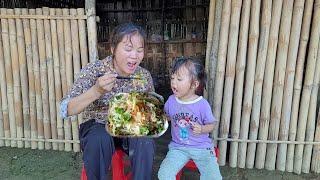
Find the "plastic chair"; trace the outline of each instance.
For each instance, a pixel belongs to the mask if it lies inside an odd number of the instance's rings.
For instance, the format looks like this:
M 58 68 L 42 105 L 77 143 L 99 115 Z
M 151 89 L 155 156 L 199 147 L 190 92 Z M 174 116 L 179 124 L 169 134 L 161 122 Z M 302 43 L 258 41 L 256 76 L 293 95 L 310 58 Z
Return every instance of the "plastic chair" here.
M 196 165 L 193 160 L 189 160 L 182 169 L 178 172 L 176 176 L 176 180 L 180 180 L 181 177 L 183 172 L 183 168 L 186 168 L 193 171 L 198 171 L 198 169 Z M 214 148 L 217 159 L 219 158 L 219 149 L 216 147 Z
M 112 179 L 115 180 L 130 180 L 132 176 L 132 173 L 130 172 L 126 174 L 125 173 L 125 168 L 129 166 L 130 166 L 130 162 L 124 159 L 124 158 L 126 155 L 126 153 L 121 149 L 116 149 L 116 150 L 112 157 L 112 166 L 111 164 L 112 170 Z M 83 164 L 82 168 L 81 175 L 80 179 L 83 180 L 87 180 L 87 178 L 85 168 Z

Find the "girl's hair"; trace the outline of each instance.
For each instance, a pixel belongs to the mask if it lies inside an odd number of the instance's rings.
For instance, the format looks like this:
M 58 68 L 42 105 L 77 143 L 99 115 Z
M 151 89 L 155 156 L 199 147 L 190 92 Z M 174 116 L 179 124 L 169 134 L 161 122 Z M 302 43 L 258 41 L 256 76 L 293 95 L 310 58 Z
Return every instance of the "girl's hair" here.
M 183 66 L 187 68 L 194 82 L 194 80 L 197 80 L 199 83 L 199 85 L 197 89 L 196 90 L 196 94 L 198 95 L 202 95 L 203 93 L 203 91 L 206 86 L 206 74 L 205 69 L 203 65 L 200 60 L 190 57 L 179 57 L 181 58 L 177 58 L 174 62 L 170 73 L 172 74 L 170 75 L 177 73 L 178 70 Z
M 142 27 L 137 25 L 130 22 L 128 23 L 126 23 L 118 25 L 112 32 L 110 35 L 110 43 L 111 47 L 115 49 L 120 42 L 122 41 L 125 36 L 129 36 L 130 42 L 131 40 L 131 36 L 137 34 L 138 34 L 143 38 L 143 42 L 145 42 L 146 38 L 146 34 L 143 28 Z

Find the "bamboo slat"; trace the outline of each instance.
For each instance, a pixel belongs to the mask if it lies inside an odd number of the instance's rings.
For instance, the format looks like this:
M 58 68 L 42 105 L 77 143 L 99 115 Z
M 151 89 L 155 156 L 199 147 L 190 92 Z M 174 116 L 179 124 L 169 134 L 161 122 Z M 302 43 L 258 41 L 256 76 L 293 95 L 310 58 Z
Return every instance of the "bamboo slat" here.
M 3 120 L 2 105 L 2 101 L 0 97 L 0 138 L 4 138 L 4 126 L 3 122 L 4 118 Z M 0 140 L 0 147 L 3 147 L 5 145 L 4 140 Z M 0 96 L 2 93 L 0 88 L 0 90 Z M 1 70 L 0 73 L 2 73 Z
M 50 20 L 51 37 L 52 43 L 52 52 L 54 76 L 55 82 L 54 80 L 55 90 L 55 106 L 57 111 L 56 114 L 56 121 L 57 127 L 56 125 L 57 131 L 57 139 L 62 140 L 64 137 L 62 120 L 60 117 L 60 101 L 62 97 L 61 81 L 60 76 L 60 68 L 59 49 L 58 42 L 57 25 L 57 21 L 55 20 Z M 58 143 L 58 148 L 61 152 L 64 148 L 64 144 L 62 143 Z M 55 15 L 55 9 L 51 8 L 50 9 L 50 15 Z
M 81 67 L 80 51 L 79 44 L 79 36 L 78 32 L 79 32 L 77 20 L 71 20 L 71 29 L 72 35 L 71 33 L 72 42 L 72 52 L 73 64 L 74 80 L 79 75 Z M 78 124 L 81 124 L 77 121 L 78 120 L 70 122 L 72 123 L 72 136 L 74 140 L 79 140 L 79 137 Z M 74 144 L 73 147 L 74 152 L 79 152 L 80 150 L 80 148 L 79 144 Z M 70 9 L 70 15 L 75 15 L 77 14 L 77 10 L 75 9 Z
M 314 0 L 307 0 L 305 4 L 304 11 L 304 13 L 302 23 L 302 27 L 299 45 L 298 55 L 295 70 L 294 85 L 292 105 L 291 109 L 291 113 L 289 129 L 289 139 L 290 141 L 294 141 L 296 139 L 297 123 L 299 108 L 302 83 L 304 68 L 305 61 L 306 57 L 307 46 L 309 41 L 309 36 L 312 13 L 312 12 Z M 286 161 L 286 171 L 291 172 L 293 171 L 294 151 L 295 146 L 290 144 L 288 146 Z
M 29 97 L 28 75 L 27 70 L 26 53 L 25 49 L 26 49 L 24 38 L 24 34 L 23 30 L 22 21 L 21 19 L 16 19 L 15 22 L 16 22 L 17 38 L 18 55 L 19 63 L 20 76 L 22 100 L 23 123 L 22 127 L 23 131 L 23 137 L 28 138 L 32 137 L 31 136 L 30 114 Z M 14 12 L 17 16 L 21 14 L 21 9 L 15 7 Z M 25 148 L 29 148 L 31 147 L 31 143 L 29 142 L 24 142 Z
M 288 52 L 287 65 L 285 75 L 282 106 L 280 123 L 279 136 L 278 140 L 288 140 L 288 136 L 290 120 L 293 89 L 295 69 L 298 51 L 300 34 L 302 22 L 303 13 L 304 5 L 305 0 L 296 0 L 294 3 L 293 14 L 291 26 L 291 29 Z M 287 144 L 279 144 L 277 152 L 276 168 L 281 171 L 285 171 L 286 164 L 286 160 Z
M 41 19 L 45 20 L 58 19 L 63 19 L 61 20 L 68 19 L 68 20 L 75 19 L 80 19 L 84 20 L 87 19 L 87 16 L 83 15 L 71 16 L 59 16 L 43 15 L 28 15 L 8 14 L 3 14 L 5 15 L 0 15 L 0 19 Z
M 227 0 L 223 2 L 222 18 L 221 21 L 220 38 L 219 43 L 218 60 L 216 76 L 215 83 L 214 95 L 214 99 L 213 110 L 217 120 L 220 121 L 221 108 L 223 93 L 223 89 L 225 70 L 227 47 L 229 27 L 231 8 L 231 0 Z M 224 164 L 225 166 L 225 157 L 221 157 L 223 158 L 219 158 L 219 164 L 223 166 Z M 225 130 L 220 129 L 220 133 L 222 131 L 227 131 Z M 221 152 L 222 154 L 226 154 L 226 152 Z
M 289 42 L 291 23 L 292 14 L 293 6 L 293 0 L 283 0 L 283 8 L 281 16 L 281 21 L 280 28 L 278 45 L 274 75 L 273 88 L 272 93 L 271 116 L 269 128 L 269 134 L 268 139 L 273 140 L 278 140 L 279 127 L 280 123 L 282 102 L 283 94 L 283 89 L 285 77 L 285 73 L 286 67 L 287 57 Z M 269 170 L 274 170 L 276 162 L 277 144 L 267 144 L 267 150 L 265 168 Z M 286 167 L 284 166 L 279 169 L 283 169 Z
M 215 21 L 214 23 L 215 17 L 215 5 L 216 1 L 214 0 L 210 0 L 209 9 L 208 27 L 207 30 L 207 43 L 206 52 L 205 65 L 205 69 L 207 74 L 212 74 L 210 73 L 211 69 L 209 67 L 209 61 L 211 53 L 212 42 L 213 38 L 214 27 Z M 203 95 L 208 99 L 208 93 L 206 88 Z
M 234 98 L 232 106 L 232 114 L 231 133 L 231 137 L 235 139 L 239 138 L 240 125 L 241 111 L 242 97 L 243 91 L 244 75 L 246 63 L 247 44 L 248 40 L 249 21 L 250 17 L 250 12 L 251 0 L 245 0 L 243 2 L 241 22 L 239 38 L 238 52 L 237 56 L 236 69 L 236 75 L 234 93 Z M 230 167 L 236 167 L 237 165 L 238 142 L 232 142 L 230 146 L 229 161 Z
M 5 32 L 5 30 L 3 26 L 3 20 L 1 20 L 1 24 L 2 28 L 1 27 L 0 46 L 0 83 L 1 99 L 2 105 L 1 109 L 3 118 L 3 124 L 4 136 L 5 138 L 9 138 L 10 137 L 9 114 L 8 106 L 7 89 L 7 83 L 6 76 L 7 70 L 5 70 L 6 65 L 5 64 L 4 50 L 2 44 L 4 43 L 5 45 L 5 42 L 3 42 L 2 38 Z M 10 146 L 10 141 L 8 140 L 5 141 L 5 146 Z M 2 13 L 3 10 L 0 11 Z
M 315 69 L 314 79 L 312 88 L 311 92 L 311 96 L 307 120 L 306 131 L 305 137 L 305 141 L 314 141 L 314 137 L 316 120 L 316 114 L 318 95 L 319 86 L 320 74 L 320 45 L 318 45 L 317 61 Z M 302 171 L 304 173 L 309 173 L 310 169 L 312 152 L 312 145 L 306 145 L 304 148 L 303 152 Z
M 30 111 L 29 109 L 30 117 L 30 137 L 28 138 L 36 139 L 38 135 L 37 136 L 36 107 L 35 86 L 35 82 L 33 70 L 32 49 L 32 44 L 31 35 L 30 24 L 28 19 L 23 19 L 23 25 L 24 31 L 26 56 L 27 66 L 27 70 L 28 76 L 27 74 L 28 79 L 29 95 Z M 31 149 L 37 149 L 37 142 L 32 140 L 31 145 Z M 28 10 L 24 7 L 21 11 L 23 15 L 24 15 L 28 14 Z
M 255 71 L 254 87 L 252 104 L 252 108 L 250 124 L 249 139 L 253 140 L 257 139 L 259 126 L 260 114 L 261 103 L 262 89 L 266 60 L 268 44 L 269 34 L 271 21 L 272 5 L 272 1 L 263 1 L 262 4 L 261 26 L 260 31 L 258 51 L 256 68 Z M 246 161 L 246 168 L 253 168 L 254 164 L 255 155 L 256 147 L 256 143 L 249 143 L 248 145 Z
M 268 49 L 264 76 L 261 108 L 260 113 L 259 132 L 258 139 L 265 140 L 268 138 L 268 132 L 270 117 L 270 111 L 272 92 L 272 88 L 274 72 L 274 65 L 278 40 L 278 36 L 281 13 L 282 5 L 282 0 L 276 0 L 278 1 L 273 1 L 272 10 L 270 31 L 268 43 Z M 266 143 L 259 143 L 256 152 L 257 152 L 255 162 L 255 167 L 259 169 L 264 168 L 266 149 Z
M 239 137 L 242 139 L 248 139 L 248 134 L 250 118 L 252 105 L 252 98 L 253 94 L 254 80 L 256 64 L 257 50 L 258 46 L 259 32 L 259 26 L 260 8 L 261 0 L 253 1 L 252 2 L 250 18 L 249 36 L 248 51 L 246 71 L 246 81 L 244 87 L 244 93 L 242 105 L 242 111 L 240 127 L 240 132 Z M 238 155 L 238 166 L 243 169 L 245 166 L 246 155 L 247 143 L 243 142 L 239 144 Z
M 9 30 L 10 34 L 9 38 L 10 44 L 10 48 L 12 67 L 13 81 L 13 85 L 14 105 L 14 111 L 16 127 L 16 137 L 18 138 L 22 138 L 23 136 L 23 120 L 22 109 L 21 88 L 19 70 L 19 59 L 17 47 L 17 38 L 15 20 L 13 19 L 8 19 Z M 18 148 L 22 148 L 25 144 L 21 141 L 17 141 L 17 146 Z M 7 14 L 14 14 L 13 9 L 7 9 Z
M 242 0 L 233 0 L 231 6 L 231 17 L 229 30 L 228 49 L 227 56 L 227 60 L 225 76 L 224 81 L 225 79 L 224 87 L 222 109 L 220 121 L 220 126 L 222 131 L 220 131 L 220 137 L 228 137 L 230 124 L 231 113 L 232 101 L 232 97 L 233 91 L 235 72 L 236 60 L 238 40 L 238 36 L 240 20 L 240 15 L 242 3 Z M 219 158 L 223 162 L 225 161 L 227 152 L 227 141 L 219 141 L 219 148 L 221 152 Z
M 49 108 L 49 117 L 50 127 L 51 131 L 50 138 L 57 139 L 57 124 L 56 119 L 57 121 L 56 104 L 55 94 L 54 69 L 54 65 L 52 51 L 52 45 L 51 30 L 50 21 L 46 19 L 44 20 L 43 21 L 44 25 L 45 39 L 46 62 L 47 67 L 48 83 L 48 88 Z M 49 8 L 45 7 L 42 8 L 43 14 L 44 15 L 49 15 Z M 52 147 L 54 151 L 58 149 L 58 144 L 56 143 L 52 143 Z
M 311 170 L 316 173 L 320 173 L 320 144 L 313 146 L 313 153 L 312 157 Z M 320 111 L 318 111 L 318 116 L 316 126 L 315 136 L 314 141 L 319 143 L 320 141 Z
M 44 136 L 45 139 L 49 139 L 51 138 L 50 117 L 48 87 L 48 77 L 46 53 L 46 47 L 45 36 L 44 23 L 42 19 L 38 19 L 36 20 L 37 24 L 37 32 L 39 56 L 41 81 L 41 87 L 42 91 L 41 95 L 42 95 L 43 116 Z M 36 15 L 41 15 L 42 13 L 42 9 L 37 7 L 36 11 Z M 45 142 L 45 149 L 51 149 L 51 143 Z
M 70 24 L 70 20 L 64 20 L 64 37 L 65 57 L 65 63 L 66 73 L 67 89 L 70 89 L 72 85 L 73 81 L 73 76 L 72 57 L 72 48 L 71 35 Z M 72 139 L 72 132 L 70 119 L 64 121 L 65 135 L 65 139 L 70 140 Z M 72 149 L 72 144 L 68 143 L 65 143 L 65 150 L 67 151 L 71 151 Z M 63 9 L 63 15 L 69 15 L 69 9 Z M 77 119 L 73 119 L 74 121 Z M 76 117 L 71 117 L 74 118 Z
M 305 133 L 306 129 L 308 112 L 312 86 L 314 78 L 315 67 L 316 63 L 317 52 L 319 43 L 320 27 L 320 0 L 316 0 L 314 6 L 314 13 L 312 21 L 312 25 L 310 39 L 309 49 L 307 59 L 307 63 L 306 70 L 302 92 L 302 96 L 300 102 L 299 114 L 298 119 L 298 127 L 296 140 L 301 141 L 305 141 Z M 301 171 L 302 160 L 304 145 L 296 145 L 294 161 L 294 172 L 300 175 Z
M 84 20 L 78 20 L 79 34 L 80 51 L 81 55 L 81 67 L 83 67 L 89 62 L 88 57 L 87 39 L 86 36 L 86 25 Z M 84 9 L 82 8 L 78 8 L 77 10 L 77 14 L 80 15 L 84 15 Z
M 219 45 L 219 41 L 220 35 L 219 37 L 220 32 L 221 18 L 223 2 L 222 0 L 216 0 L 215 10 L 214 29 L 212 40 L 212 44 L 209 63 L 207 68 L 211 70 L 208 73 L 207 83 L 208 95 L 208 100 L 211 106 L 213 106 L 214 100 L 214 95 L 215 89 L 214 91 L 216 72 L 218 51 Z M 219 121 L 218 121 L 213 131 L 213 135 L 214 143 L 217 144 L 217 141 L 215 140 L 218 136 L 219 128 Z
M 37 124 L 37 131 L 38 139 L 44 139 L 44 133 L 43 116 L 43 112 L 42 107 L 43 109 L 42 100 L 41 82 L 40 71 L 40 64 L 38 47 L 37 28 L 37 23 L 35 19 L 30 19 L 31 38 L 32 44 L 32 51 L 33 65 L 35 93 L 36 95 L 36 106 L 37 112 L 36 110 Z M 44 142 L 39 141 L 38 144 L 38 149 L 42 150 L 43 148 L 44 150 Z M 35 9 L 29 9 L 29 14 L 35 14 Z
M 96 11 L 95 7 L 96 1 L 94 0 L 86 1 L 85 2 L 85 6 L 86 14 L 88 18 L 87 19 L 88 40 L 89 58 L 90 63 L 99 59 L 97 52 L 98 54 L 97 47 L 97 34 L 96 15 Z

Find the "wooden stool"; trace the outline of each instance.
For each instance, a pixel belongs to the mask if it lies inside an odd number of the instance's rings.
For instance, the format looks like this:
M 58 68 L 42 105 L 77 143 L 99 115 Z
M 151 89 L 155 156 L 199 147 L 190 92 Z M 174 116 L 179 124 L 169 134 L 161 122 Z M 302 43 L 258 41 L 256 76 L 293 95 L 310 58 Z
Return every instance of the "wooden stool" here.
M 112 170 L 112 179 L 115 180 L 130 180 L 132 175 L 131 171 L 127 174 L 125 174 L 125 168 L 129 166 L 130 166 L 130 162 L 124 159 L 124 158 L 126 155 L 126 153 L 121 149 L 116 149 L 116 150 L 112 157 L 112 166 L 111 164 Z M 83 180 L 87 180 L 87 178 L 85 168 L 83 164 L 82 168 L 81 175 L 80 179 Z
M 176 176 L 176 180 L 180 180 L 181 176 L 183 172 L 183 168 L 186 168 L 193 171 L 197 171 L 198 169 L 196 165 L 193 161 L 194 160 L 189 160 L 185 165 L 178 173 Z M 219 150 L 216 146 L 214 149 L 216 156 L 216 157 L 218 161 L 219 154 Z

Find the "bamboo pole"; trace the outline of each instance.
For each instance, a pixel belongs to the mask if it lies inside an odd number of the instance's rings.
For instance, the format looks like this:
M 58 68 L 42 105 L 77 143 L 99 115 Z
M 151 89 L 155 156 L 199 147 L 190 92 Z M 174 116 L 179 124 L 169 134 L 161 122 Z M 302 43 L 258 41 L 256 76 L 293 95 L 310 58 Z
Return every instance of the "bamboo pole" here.
M 8 38 L 8 34 L 3 34 L 8 32 L 6 25 L 5 27 L 4 25 L 6 21 L 1 19 L 1 27 L 0 46 L 0 84 L 1 96 L 2 108 L 3 118 L 4 136 L 5 138 L 9 138 L 10 136 L 10 130 L 9 111 L 7 93 L 8 95 L 7 89 L 9 84 L 7 83 L 7 79 L 9 79 L 9 77 L 8 76 L 6 80 L 6 77 L 8 70 L 4 70 L 7 66 L 5 60 L 6 57 L 4 53 L 6 53 L 5 50 L 4 46 L 2 46 L 2 42 L 4 45 L 9 43 L 7 42 L 2 41 L 3 37 L 4 36 Z M 5 146 L 10 146 L 10 142 L 9 140 L 5 140 Z M 1 15 L 3 11 L 2 9 L 1 9 L 0 10 Z
M 284 84 L 283 99 L 281 114 L 280 125 L 279 136 L 279 140 L 288 140 L 288 136 L 290 120 L 292 100 L 293 90 L 294 77 L 297 57 L 298 51 L 300 34 L 301 30 L 302 21 L 304 5 L 305 0 L 297 0 L 294 2 L 293 15 L 291 29 L 288 52 L 287 66 L 286 68 Z M 287 144 L 279 144 L 277 152 L 276 168 L 281 171 L 285 171 L 286 164 L 286 160 Z
M 274 78 L 272 94 L 271 115 L 269 130 L 269 135 L 268 139 L 272 140 L 276 140 L 278 139 L 281 111 L 283 94 L 283 90 L 285 75 L 287 57 L 289 42 L 291 23 L 292 14 L 293 6 L 293 0 L 283 0 L 283 8 L 281 16 L 281 20 L 278 46 L 276 60 L 276 64 L 274 74 Z M 276 162 L 277 144 L 268 144 L 267 147 L 266 161 L 265 165 L 266 169 L 270 170 L 274 170 Z M 286 167 L 284 166 L 279 169 L 283 169 Z
M 0 138 L 4 138 L 4 126 L 3 122 L 4 118 L 3 120 L 2 107 L 2 100 L 0 97 Z M 0 140 L 0 147 L 3 147 L 5 145 L 4 140 Z M 2 93 L 0 88 L 0 90 L 0 96 Z M 0 73 L 4 73 L 5 72 L 1 72 L 0 70 Z
M 71 88 L 73 81 L 73 77 L 72 58 L 72 51 L 70 23 L 70 21 L 68 20 L 64 20 L 64 35 L 65 59 L 66 77 L 67 85 L 67 89 L 71 89 Z M 72 139 L 72 132 L 70 119 L 66 119 L 64 122 L 65 134 L 65 139 L 70 140 Z M 67 151 L 71 151 L 72 149 L 72 144 L 68 143 L 65 143 L 65 150 Z M 63 15 L 69 15 L 69 9 L 63 9 Z M 71 117 L 74 119 L 71 119 L 75 121 L 75 117 Z
M 239 137 L 242 139 L 247 139 L 248 137 L 249 124 L 251 112 L 254 81 L 254 77 L 256 65 L 257 49 L 258 45 L 259 33 L 259 27 L 260 7 L 261 1 L 252 1 L 250 20 L 249 35 L 248 51 L 246 71 L 246 79 L 244 87 L 244 94 L 242 107 L 242 111 L 240 127 L 240 133 Z M 245 166 L 246 155 L 247 143 L 239 143 L 238 156 L 238 166 L 243 169 Z
M 238 37 L 240 17 L 241 8 L 242 4 L 242 0 L 233 0 L 231 6 L 231 17 L 229 31 L 227 59 L 224 88 L 223 97 L 222 111 L 221 115 L 220 124 L 221 129 L 220 132 L 220 137 L 228 137 L 229 132 L 230 120 L 231 116 L 232 98 L 234 82 L 235 72 L 236 59 L 237 51 Z M 219 141 L 219 148 L 221 152 L 219 155 L 219 159 L 221 158 L 223 162 L 226 161 L 227 147 L 227 141 Z
M 301 141 L 305 141 L 305 135 L 307 119 L 309 107 L 310 98 L 312 83 L 313 85 L 314 76 L 316 61 L 318 47 L 319 43 L 320 27 L 320 0 L 316 0 L 314 6 L 314 15 L 312 21 L 312 26 L 310 39 L 309 50 L 307 59 L 307 63 L 306 70 L 302 92 L 301 103 L 299 110 L 298 123 L 298 128 L 296 140 Z M 304 145 L 296 145 L 294 161 L 294 172 L 298 174 L 302 173 L 301 172 L 301 168 L 303 151 Z
M 316 173 L 320 173 L 320 144 L 313 146 L 313 153 L 312 157 L 311 170 Z M 318 111 L 318 116 L 316 126 L 315 136 L 314 141 L 318 143 L 320 143 L 320 111 Z
M 43 112 L 41 87 L 40 66 L 38 46 L 37 31 L 37 24 L 35 19 L 30 19 L 31 40 L 32 44 L 32 53 L 33 63 L 34 81 L 36 100 L 36 107 L 37 127 L 37 131 L 38 139 L 44 139 L 44 135 L 43 116 Z M 42 150 L 43 148 L 44 150 L 44 142 L 39 141 L 41 142 L 38 142 L 38 149 Z M 35 9 L 29 9 L 29 14 L 35 14 Z
M 73 79 L 77 79 L 75 78 L 79 75 L 81 67 L 80 53 L 79 42 L 79 36 L 78 32 L 79 32 L 77 20 L 71 20 L 71 29 L 72 35 L 71 33 L 72 42 L 72 49 L 73 65 L 74 75 Z M 72 124 L 72 136 L 74 140 L 79 140 L 79 136 L 78 125 L 79 124 L 81 123 L 76 120 L 71 122 Z M 80 150 L 80 148 L 79 144 L 74 144 L 73 147 L 74 152 L 79 152 Z M 70 15 L 77 15 L 77 10 L 75 9 L 70 9 Z
M 239 40 L 239 44 L 238 48 L 239 50 L 237 55 L 236 70 L 236 75 L 234 93 L 234 98 L 232 106 L 232 114 L 231 133 L 231 137 L 234 138 L 238 139 L 239 137 L 240 125 L 241 111 L 242 97 L 243 92 L 244 74 L 246 63 L 247 44 L 248 40 L 249 21 L 250 17 L 250 12 L 251 0 L 245 0 L 243 2 L 241 22 Z M 237 165 L 238 142 L 232 142 L 230 148 L 229 161 L 230 167 L 236 167 Z
M 0 137 L 3 138 L 5 137 L 5 125 L 4 118 L 5 110 L 7 114 L 7 109 L 4 109 L 2 104 L 2 96 L 6 95 L 6 89 L 4 92 L 1 90 L 6 88 L 5 79 L 4 62 L 3 52 L 2 45 L 2 39 L 0 35 L 0 37 L 0 72 L 0 87 L 1 85 L 0 92 L 0 127 Z M 3 147 L 5 144 L 4 140 L 0 140 L 0 147 Z M 5 87 L 2 87 L 3 86 Z
M 291 115 L 289 129 L 289 140 L 293 142 L 296 138 L 297 126 L 297 121 L 299 109 L 300 98 L 302 83 L 306 53 L 308 43 L 309 39 L 310 25 L 311 23 L 312 11 L 314 0 L 307 0 L 305 5 L 303 18 L 302 23 L 301 37 L 300 38 L 298 54 L 296 66 L 295 70 L 294 83 L 293 97 L 291 111 Z M 293 167 L 294 151 L 295 146 L 289 143 L 288 147 L 286 161 L 286 171 L 291 172 L 293 171 Z
M 221 16 L 222 12 L 223 0 L 216 0 L 215 7 L 214 32 L 213 30 L 212 45 L 211 50 L 209 63 L 208 66 L 209 71 L 208 72 L 207 86 L 209 91 L 208 92 L 208 100 L 211 106 L 213 106 L 214 100 L 214 95 L 215 89 L 214 91 L 216 73 L 217 61 L 219 42 L 219 38 L 221 22 Z M 219 126 L 219 121 L 218 121 L 213 131 L 213 134 L 214 144 L 217 144 L 217 141 L 215 140 L 218 136 Z
M 53 64 L 52 45 L 51 30 L 50 21 L 46 19 L 42 21 L 44 25 L 45 45 L 45 49 L 46 57 L 45 55 L 47 69 L 48 83 L 48 88 L 49 108 L 49 116 L 50 128 L 51 132 L 50 133 L 49 138 L 56 139 L 57 139 L 57 135 L 56 120 L 57 119 L 55 94 L 54 69 L 53 71 L 54 66 Z M 43 15 L 49 15 L 49 8 L 47 7 L 43 7 L 42 9 Z M 58 144 L 56 143 L 52 143 L 52 147 L 54 151 L 58 149 Z
M 260 33 L 258 50 L 257 61 L 255 72 L 254 87 L 251 117 L 250 123 L 250 127 L 249 138 L 253 140 L 257 139 L 260 116 L 261 99 L 264 74 L 265 67 L 267 54 L 269 34 L 271 21 L 272 5 L 272 1 L 263 1 L 262 7 L 261 26 Z M 249 143 L 248 146 L 246 161 L 246 168 L 253 168 L 256 151 L 256 143 Z
M 317 63 L 315 69 L 314 79 L 312 88 L 309 108 L 307 120 L 306 131 L 305 137 L 305 141 L 314 141 L 316 119 L 317 100 L 318 100 L 317 96 L 318 96 L 319 85 L 320 75 L 320 47 L 318 44 Z M 305 173 L 309 173 L 311 164 L 312 149 L 312 145 L 306 145 L 303 151 L 302 172 Z
M 87 39 L 86 38 L 86 29 L 85 20 L 78 20 L 79 34 L 80 51 L 81 55 L 81 67 L 83 67 L 89 62 L 88 57 Z M 77 14 L 80 15 L 84 15 L 84 9 L 82 8 L 78 8 L 77 10 Z
M 57 111 L 56 113 L 56 117 L 57 127 L 56 125 L 57 131 L 57 137 L 59 140 L 63 139 L 63 135 L 62 120 L 60 117 L 60 103 L 59 103 L 62 97 L 61 83 L 60 74 L 60 64 L 59 53 L 57 28 L 57 24 L 56 20 L 50 20 L 50 24 L 52 43 L 52 56 L 54 65 L 53 70 L 54 68 L 54 74 L 55 84 L 54 82 L 55 88 L 55 106 Z M 58 143 L 58 148 L 60 151 L 64 149 L 64 144 L 62 143 Z M 50 9 L 50 15 L 55 15 L 55 9 L 51 8 Z
M 216 77 L 215 81 L 214 98 L 213 110 L 217 120 L 220 121 L 221 105 L 222 101 L 224 78 L 225 70 L 226 58 L 227 48 L 228 36 L 229 26 L 230 16 L 231 6 L 231 2 L 230 0 L 226 0 L 223 4 L 222 16 L 221 23 L 220 38 L 219 45 L 218 60 Z M 223 166 L 224 164 L 225 166 L 225 156 L 226 152 L 221 152 L 224 157 L 220 158 L 219 159 L 219 164 Z M 219 132 L 223 131 L 221 128 Z
M 36 113 L 36 107 L 35 88 L 34 75 L 33 70 L 32 49 L 31 33 L 30 28 L 29 20 L 27 19 L 23 19 L 23 24 L 25 41 L 26 55 L 28 79 L 29 95 L 30 109 L 29 107 L 30 119 L 30 136 L 29 138 L 35 139 L 37 138 L 37 134 Z M 31 149 L 36 149 L 37 147 L 37 142 L 32 140 L 31 145 Z M 22 15 L 24 15 L 28 14 L 28 10 L 24 7 L 22 10 Z
M 59 34 L 58 39 L 59 52 L 60 66 L 60 72 L 62 87 L 62 96 L 67 93 L 68 89 L 67 88 L 66 74 L 65 65 L 65 58 L 64 41 L 64 24 L 63 20 L 57 20 L 57 33 Z M 58 9 L 60 8 L 56 9 L 56 14 L 58 15 L 62 15 L 62 9 Z
M 209 61 L 211 53 L 212 42 L 213 38 L 214 25 L 215 11 L 215 5 L 216 1 L 214 0 L 210 0 L 209 9 L 208 25 L 207 34 L 207 42 L 205 62 L 205 69 L 207 74 L 211 74 L 211 69 L 209 67 Z M 206 88 L 204 91 L 204 97 L 208 99 L 208 91 Z
M 18 53 L 19 65 L 21 84 L 22 104 L 22 108 L 23 116 L 22 120 L 23 122 L 22 126 L 23 132 L 23 137 L 27 138 L 31 138 L 30 121 L 30 113 L 29 108 L 30 110 L 29 101 L 29 97 L 28 76 L 27 70 L 26 53 L 26 48 L 24 39 L 24 35 L 22 23 L 21 19 L 16 19 L 15 22 L 16 22 L 17 40 Z M 14 12 L 17 16 L 21 14 L 21 9 L 15 7 Z M 24 142 L 25 148 L 29 148 L 31 147 L 31 143 L 29 142 Z
M 49 139 L 51 138 L 50 119 L 49 101 L 48 88 L 47 67 L 46 60 L 47 62 L 46 55 L 46 47 L 44 27 L 43 20 L 39 19 L 36 20 L 37 24 L 37 29 L 39 57 L 40 67 L 41 83 L 42 95 L 43 117 L 44 133 L 44 137 L 45 139 Z M 45 142 L 45 149 L 51 149 L 51 143 Z M 41 15 L 42 15 L 42 11 L 41 7 L 36 9 L 36 14 Z
M 94 0 L 86 0 L 85 2 L 85 6 L 87 18 L 87 22 L 88 38 L 89 56 L 90 63 L 91 62 L 93 62 L 99 59 L 97 47 L 97 34 L 96 15 L 96 7 L 95 9 L 96 1 Z
M 19 71 L 19 60 L 17 46 L 17 40 L 16 27 L 14 19 L 8 19 L 9 30 L 10 34 L 9 38 L 10 44 L 10 48 L 12 67 L 13 81 L 13 85 L 14 105 L 14 111 L 16 127 L 16 137 L 18 138 L 22 138 L 23 136 L 23 121 L 22 108 L 21 89 Z M 17 144 L 17 148 L 22 148 L 24 145 L 22 141 L 18 141 Z M 7 9 L 7 13 L 10 15 L 14 13 L 12 9 Z
M 278 36 L 281 13 L 282 5 L 282 0 L 276 0 L 278 1 L 273 1 L 272 10 L 270 31 L 268 45 L 268 49 L 264 76 L 263 87 L 262 100 L 260 116 L 259 129 L 259 139 L 266 140 L 268 136 L 268 132 L 270 116 L 270 108 L 271 104 L 272 88 L 274 72 L 274 65 L 278 40 Z M 255 160 L 256 168 L 260 169 L 264 167 L 266 150 L 266 143 L 258 144 L 256 158 Z

